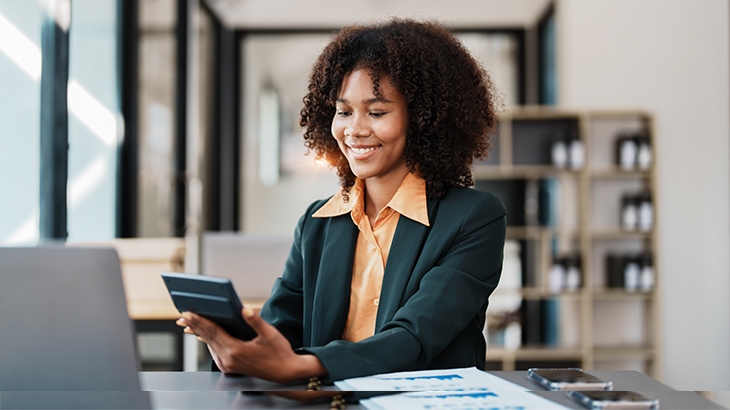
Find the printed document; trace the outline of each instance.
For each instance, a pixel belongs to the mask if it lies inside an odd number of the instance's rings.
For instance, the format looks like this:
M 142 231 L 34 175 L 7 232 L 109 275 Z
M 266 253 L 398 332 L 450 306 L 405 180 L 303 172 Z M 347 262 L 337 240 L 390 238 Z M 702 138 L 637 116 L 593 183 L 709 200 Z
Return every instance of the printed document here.
M 528 389 L 473 367 L 465 368 L 392 373 L 343 380 L 335 383 L 336 388 L 346 391 L 389 391 L 412 392 L 435 391 L 528 391 Z
M 353 378 L 334 383 L 339 390 L 347 391 L 393 392 L 397 394 L 377 396 L 359 401 L 366 409 L 426 409 L 431 410 L 452 409 L 518 409 L 522 410 L 537 409 L 564 409 L 565 407 L 533 394 L 526 388 L 473 367 L 467 368 L 403 372 L 376 375 L 367 377 Z
M 487 391 L 483 392 L 420 392 L 396 394 L 365 399 L 360 402 L 365 408 L 374 410 L 395 409 L 449 410 L 466 409 L 474 410 L 478 409 L 493 410 L 513 410 L 517 409 L 522 410 L 551 410 L 566 409 L 566 407 L 525 391 L 514 391 L 494 392 Z

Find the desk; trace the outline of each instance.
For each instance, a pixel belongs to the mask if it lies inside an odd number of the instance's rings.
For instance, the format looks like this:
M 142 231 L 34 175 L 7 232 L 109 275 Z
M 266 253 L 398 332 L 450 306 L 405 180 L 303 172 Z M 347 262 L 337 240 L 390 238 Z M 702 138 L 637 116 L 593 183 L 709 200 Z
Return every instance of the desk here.
M 305 390 L 304 384 L 281 385 L 248 377 L 228 377 L 219 373 L 205 372 L 142 372 L 139 377 L 143 389 L 150 392 L 154 408 L 268 408 L 325 409 L 329 407 L 327 403 L 307 404 L 307 405 L 268 395 L 250 395 L 242 392 L 262 391 Z M 648 397 L 660 399 L 660 409 L 723 409 L 718 405 L 692 392 L 677 391 L 639 372 L 633 371 L 590 371 L 590 373 L 600 378 L 613 381 L 615 390 L 629 390 L 641 392 Z M 494 371 L 489 373 L 530 389 L 536 394 L 572 409 L 585 409 L 576 402 L 566 396 L 566 392 L 554 392 L 546 391 L 527 378 L 525 371 Z M 347 409 L 362 409 L 361 405 L 348 405 Z M 198 403 L 203 407 L 195 407 Z M 330 385 L 326 388 L 333 389 Z
M 329 409 L 329 403 L 305 404 L 266 394 L 255 394 L 262 391 L 305 390 L 304 383 L 282 385 L 247 377 L 228 377 L 219 373 L 205 372 L 140 372 L 141 392 L 40 392 L 30 391 L 0 392 L 0 408 L 69 409 L 73 408 L 96 409 L 147 409 L 149 402 L 154 409 L 233 409 L 239 408 L 274 409 Z M 692 392 L 677 391 L 638 372 L 632 371 L 589 371 L 600 378 L 613 381 L 616 390 L 631 390 L 640 392 L 648 397 L 660 399 L 661 410 L 678 409 L 723 409 L 719 406 Z M 545 391 L 528 379 L 525 371 L 497 371 L 490 373 L 527 388 L 534 389 L 533 393 L 572 409 L 586 409 L 567 397 L 565 392 Z M 346 409 L 363 409 L 359 404 L 348 404 Z M 329 390 L 334 390 L 332 386 L 325 386 Z

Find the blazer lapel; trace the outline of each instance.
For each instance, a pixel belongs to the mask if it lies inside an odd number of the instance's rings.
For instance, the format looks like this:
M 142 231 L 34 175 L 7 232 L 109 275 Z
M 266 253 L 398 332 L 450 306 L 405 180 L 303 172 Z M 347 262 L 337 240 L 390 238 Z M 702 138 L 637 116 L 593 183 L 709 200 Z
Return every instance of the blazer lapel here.
M 383 280 L 375 328 L 376 332 L 386 323 L 392 319 L 395 313 L 401 305 L 401 300 L 406 287 L 422 249 L 429 227 L 428 227 L 401 215 L 394 235 L 385 270 Z M 428 201 L 429 217 L 429 224 L 434 224 L 438 200 L 432 199 Z
M 349 307 L 351 276 L 358 230 L 349 213 L 341 216 L 331 218 L 326 234 L 326 239 L 321 258 L 321 263 L 314 294 L 312 310 L 312 346 L 319 346 L 342 337 Z

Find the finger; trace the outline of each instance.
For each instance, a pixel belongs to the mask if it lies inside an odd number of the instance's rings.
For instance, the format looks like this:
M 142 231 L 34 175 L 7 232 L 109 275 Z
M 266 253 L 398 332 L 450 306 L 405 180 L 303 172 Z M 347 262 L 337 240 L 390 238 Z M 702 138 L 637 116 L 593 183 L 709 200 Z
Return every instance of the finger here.
M 217 349 L 221 349 L 223 346 L 227 346 L 237 340 L 231 336 L 216 323 L 204 317 L 191 312 L 184 312 L 183 316 L 194 335 L 198 336 L 199 340 Z
M 194 331 L 189 327 L 185 327 L 183 330 L 184 333 L 188 334 L 195 335 Z
M 183 319 L 188 327 L 192 328 L 195 332 L 200 334 L 205 333 L 209 333 L 213 335 L 217 332 L 218 327 L 215 323 L 208 319 L 191 312 L 183 312 Z
M 187 311 L 183 311 L 185 312 L 181 312 L 182 320 L 188 321 L 192 321 L 194 322 L 202 318 L 202 317 L 198 315 L 193 312 Z
M 184 318 L 180 318 L 175 322 L 177 326 L 182 327 L 187 327 L 188 325 L 185 319 Z
M 266 338 L 275 336 L 278 332 L 274 327 L 267 322 L 256 312 L 252 309 L 248 307 L 244 307 L 241 312 L 244 319 L 253 329 L 258 335 Z

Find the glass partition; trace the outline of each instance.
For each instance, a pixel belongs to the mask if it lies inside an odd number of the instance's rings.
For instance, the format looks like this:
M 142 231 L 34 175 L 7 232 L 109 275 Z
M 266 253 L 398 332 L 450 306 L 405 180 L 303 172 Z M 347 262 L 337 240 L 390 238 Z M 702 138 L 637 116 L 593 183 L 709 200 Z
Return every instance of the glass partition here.
M 40 117 L 41 29 L 42 17 L 39 3 L 34 1 L 0 0 L 0 164 L 0 217 L 0 245 L 34 244 L 39 236 L 39 224 Z
M 123 122 L 120 115 L 119 103 L 117 34 L 118 30 L 117 0 L 72 0 L 71 25 L 69 44 L 69 77 L 68 90 L 69 128 L 69 164 L 67 193 L 69 241 L 109 240 L 116 236 L 116 207 L 118 146 L 123 130 Z

